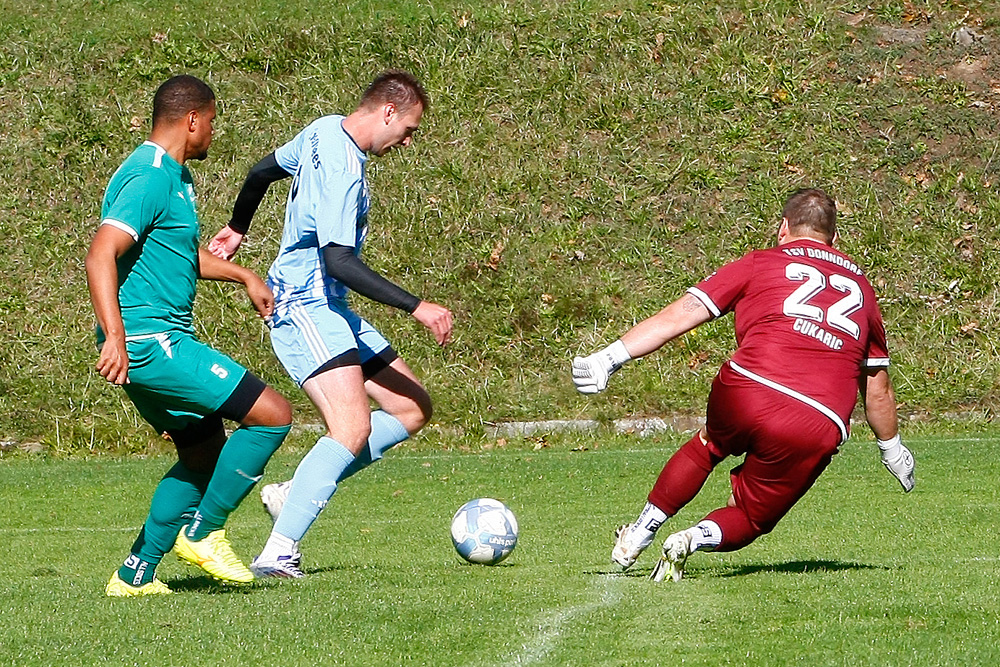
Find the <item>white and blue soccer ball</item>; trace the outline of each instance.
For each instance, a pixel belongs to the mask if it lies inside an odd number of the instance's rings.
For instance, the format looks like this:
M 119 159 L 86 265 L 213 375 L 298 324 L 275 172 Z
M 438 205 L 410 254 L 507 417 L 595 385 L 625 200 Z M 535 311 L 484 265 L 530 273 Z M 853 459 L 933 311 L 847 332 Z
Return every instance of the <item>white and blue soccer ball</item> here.
M 492 498 L 479 498 L 467 502 L 457 511 L 452 520 L 451 533 L 454 546 L 461 557 L 470 562 L 487 565 L 494 565 L 505 559 L 515 548 L 518 537 L 518 525 L 515 516 L 505 504 Z

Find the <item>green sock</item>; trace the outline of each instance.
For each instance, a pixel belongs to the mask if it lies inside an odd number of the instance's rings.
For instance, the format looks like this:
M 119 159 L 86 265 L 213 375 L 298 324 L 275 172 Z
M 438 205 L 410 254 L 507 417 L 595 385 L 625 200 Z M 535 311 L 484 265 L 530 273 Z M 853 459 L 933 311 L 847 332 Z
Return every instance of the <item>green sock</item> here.
M 181 527 L 192 515 L 203 495 L 210 479 L 210 475 L 192 472 L 178 461 L 167 473 L 158 485 L 152 497 L 148 516 L 131 549 L 131 553 L 119 570 L 119 577 L 127 583 L 138 586 L 149 582 L 154 578 L 155 569 L 165 554 L 171 550 Z
M 133 586 L 142 586 L 152 581 L 155 576 L 155 569 L 158 563 L 152 563 L 142 559 L 133 552 L 125 561 L 118 571 L 118 575 L 121 580 Z
M 290 429 L 290 425 L 276 427 L 258 426 L 242 426 L 233 433 L 224 446 L 208 486 L 187 531 L 187 537 L 194 541 L 199 541 L 211 533 L 222 528 L 229 515 L 239 504 L 262 476 L 266 463 L 281 444 Z

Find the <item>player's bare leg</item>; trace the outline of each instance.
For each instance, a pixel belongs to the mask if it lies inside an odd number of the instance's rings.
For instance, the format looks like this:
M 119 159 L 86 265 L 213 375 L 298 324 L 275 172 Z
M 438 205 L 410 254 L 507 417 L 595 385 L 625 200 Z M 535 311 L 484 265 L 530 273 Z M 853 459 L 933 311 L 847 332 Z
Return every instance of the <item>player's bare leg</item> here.
M 403 360 L 397 357 L 386 367 L 365 382 L 365 390 L 368 396 L 378 404 L 381 409 L 371 413 L 369 437 L 366 450 L 362 449 L 351 464 L 337 481 L 339 483 L 380 459 L 392 447 L 417 432 L 429 422 L 432 412 L 430 397 L 423 386 Z M 291 480 L 265 485 L 261 491 L 261 500 L 272 521 L 277 520 L 291 487 Z
M 337 482 L 366 445 L 371 431 L 370 410 L 361 367 L 355 364 L 333 368 L 308 379 L 302 386 L 319 411 L 328 429 L 298 466 L 286 501 L 261 554 L 252 563 L 251 570 L 258 576 L 301 578 L 299 543 L 336 490 Z
M 400 422 L 410 435 L 414 434 L 428 423 L 432 415 L 432 407 L 430 398 L 426 390 L 403 360 L 397 357 L 389 366 L 375 375 L 365 383 L 366 392 L 381 408 Z

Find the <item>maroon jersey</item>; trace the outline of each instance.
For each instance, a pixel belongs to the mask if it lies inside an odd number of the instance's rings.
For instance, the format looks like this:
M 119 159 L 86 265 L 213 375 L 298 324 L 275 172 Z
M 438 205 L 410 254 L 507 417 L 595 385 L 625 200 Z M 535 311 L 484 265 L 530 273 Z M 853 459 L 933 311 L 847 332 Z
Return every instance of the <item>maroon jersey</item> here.
M 715 318 L 734 310 L 737 348 L 728 363 L 731 369 L 764 387 L 784 393 L 822 412 L 837 424 L 845 441 L 849 432 L 849 419 L 858 394 L 858 380 L 863 368 L 888 366 L 889 360 L 884 327 L 874 291 L 859 267 L 847 256 L 816 240 L 798 240 L 769 249 L 754 251 L 725 266 L 688 291 L 706 306 Z

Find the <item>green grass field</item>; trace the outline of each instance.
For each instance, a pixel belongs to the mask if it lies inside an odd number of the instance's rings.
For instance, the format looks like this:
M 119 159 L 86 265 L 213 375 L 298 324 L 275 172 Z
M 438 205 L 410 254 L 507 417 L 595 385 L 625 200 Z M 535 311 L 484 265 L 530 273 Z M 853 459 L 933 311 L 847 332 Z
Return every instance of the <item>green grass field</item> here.
M 1000 604 L 996 587 L 1000 442 L 991 423 L 1000 402 L 1000 195 L 1000 6 L 993 0 L 704 0 L 672 4 L 655 0 L 360 0 L 349 8 L 301 0 L 51 0 L 30 3 L 0 0 L 0 160 L 6 166 L 0 216 L 0 664 L 21 665 L 782 665 L 1000 665 Z M 184 71 L 207 79 L 219 95 L 220 113 L 210 159 L 193 167 L 205 238 L 225 223 L 246 168 L 321 114 L 348 111 L 371 75 L 388 66 L 411 68 L 424 81 L 433 102 L 413 149 L 372 163 L 373 212 L 366 261 L 408 289 L 456 313 L 455 342 L 442 352 L 409 317 L 357 299 L 356 307 L 384 331 L 430 389 L 436 405 L 434 426 L 343 487 L 305 542 L 307 579 L 224 589 L 168 556 L 159 573 L 179 594 L 164 599 L 108 600 L 102 586 L 127 552 L 156 482 L 173 460 L 123 396 L 96 376 L 93 325 L 82 265 L 107 179 L 148 130 L 151 94 L 166 77 Z M 883 300 L 899 406 L 908 417 L 902 433 L 918 459 L 918 487 L 906 496 L 880 465 L 865 427 L 774 534 L 733 555 L 696 554 L 681 584 L 651 585 L 652 552 L 625 576 L 609 565 L 612 528 L 634 517 L 663 462 L 683 438 L 563 434 L 500 442 L 486 435 L 495 421 L 701 413 L 712 375 L 734 347 L 730 320 L 707 325 L 618 376 L 602 397 L 579 397 L 569 381 L 569 359 L 602 346 L 721 264 L 772 241 L 783 197 L 804 185 L 826 187 L 841 203 L 841 247 L 863 265 Z M 281 370 L 244 298 L 228 286 L 202 285 L 196 313 L 199 336 L 249 366 L 293 401 L 297 424 L 317 421 L 307 401 Z M 451 514 L 462 502 L 484 494 L 506 500 L 521 521 L 521 543 L 508 561 L 493 569 L 466 565 L 454 554 L 447 531 Z M 285 188 L 275 187 L 238 259 L 263 273 L 275 253 Z M 268 520 L 253 498 L 233 515 L 229 531 L 239 554 L 252 558 L 268 531 Z M 670 527 L 694 523 L 728 496 L 722 470 Z M 270 465 L 266 482 L 288 476 L 312 439 L 300 431 Z
M 44 460 L 25 457 L 0 465 L 0 611 L 0 663 L 16 665 L 558 665 L 988 665 L 1000 662 L 1000 610 L 996 582 L 1000 568 L 996 548 L 1000 440 L 994 436 L 918 437 L 908 441 L 918 460 L 918 487 L 907 496 L 881 467 L 872 443 L 852 439 L 813 489 L 774 532 L 738 553 L 693 555 L 684 582 L 655 584 L 645 579 L 656 557 L 651 550 L 624 576 L 609 564 L 612 528 L 637 513 L 659 468 L 683 437 L 592 436 L 553 436 L 544 442 L 517 439 L 506 445 L 445 440 L 392 452 L 385 461 L 346 483 L 304 542 L 306 578 L 300 581 L 264 582 L 243 588 L 221 587 L 168 555 L 159 574 L 178 594 L 163 599 L 106 599 L 102 589 L 141 524 L 151 488 L 171 459 Z M 487 494 L 508 502 L 522 524 L 519 544 L 510 558 L 498 567 L 469 566 L 454 553 L 448 532 L 451 515 L 463 501 Z M 253 496 L 228 524 L 235 549 L 247 558 L 256 553 L 270 524 Z M 720 467 L 694 502 L 666 526 L 690 526 L 727 497 L 727 475 Z M 280 454 L 268 469 L 267 482 L 291 472 L 302 449 Z M 307 438 L 295 436 L 293 446 L 307 446 Z

